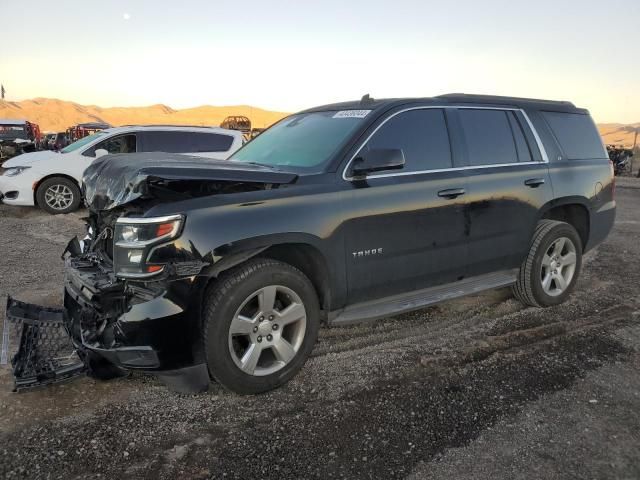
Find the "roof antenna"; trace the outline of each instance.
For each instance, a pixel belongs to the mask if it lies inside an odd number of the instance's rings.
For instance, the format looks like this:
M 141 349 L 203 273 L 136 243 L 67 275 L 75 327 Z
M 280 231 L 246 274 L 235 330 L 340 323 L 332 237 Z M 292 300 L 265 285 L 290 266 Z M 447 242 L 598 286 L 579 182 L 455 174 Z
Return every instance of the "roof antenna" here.
M 361 99 L 360 103 L 363 104 L 371 103 L 373 100 L 370 96 L 369 94 L 365 94 Z

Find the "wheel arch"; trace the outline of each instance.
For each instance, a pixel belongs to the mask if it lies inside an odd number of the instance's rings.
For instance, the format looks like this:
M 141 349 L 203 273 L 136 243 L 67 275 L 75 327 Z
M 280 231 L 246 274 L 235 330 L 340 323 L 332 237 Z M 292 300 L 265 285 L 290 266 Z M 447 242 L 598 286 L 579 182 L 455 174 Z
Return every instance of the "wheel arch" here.
M 559 199 L 555 199 L 548 203 L 541 209 L 539 219 L 545 219 L 563 221 L 573 226 L 579 234 L 582 244 L 583 252 L 586 248 L 589 240 L 591 225 L 589 202 L 586 198 L 577 196 L 565 197 Z
M 71 181 L 77 186 L 82 196 L 82 190 L 79 183 L 73 176 L 66 174 L 58 173 L 50 174 L 43 177 L 34 183 L 32 190 L 33 190 L 33 195 L 34 205 L 39 207 L 37 199 L 37 191 L 41 184 L 48 179 L 60 177 Z
M 328 259 L 319 246 L 314 245 L 315 241 L 296 235 L 291 238 L 259 245 L 251 244 L 238 245 L 231 251 L 227 251 L 223 257 L 202 273 L 209 277 L 209 282 L 213 282 L 223 273 L 233 268 L 237 267 L 254 258 L 267 258 L 289 264 L 302 272 L 311 282 L 316 292 L 322 311 L 327 312 L 331 309 L 332 301 L 332 283 Z

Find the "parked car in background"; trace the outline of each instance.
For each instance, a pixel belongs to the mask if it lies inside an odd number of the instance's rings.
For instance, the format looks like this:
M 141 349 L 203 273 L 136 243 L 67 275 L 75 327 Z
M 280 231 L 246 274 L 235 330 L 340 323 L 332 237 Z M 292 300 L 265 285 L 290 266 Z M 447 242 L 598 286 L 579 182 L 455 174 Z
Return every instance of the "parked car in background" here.
M 61 150 L 71 143 L 66 132 L 58 132 L 55 136 L 53 141 L 51 150 Z
M 112 126 L 106 123 L 100 122 L 90 122 L 78 124 L 70 128 L 65 132 L 66 136 L 70 143 L 74 142 L 80 139 L 106 129 L 112 128 Z
M 221 128 L 223 128 L 240 131 L 244 136 L 245 140 L 249 141 L 253 137 L 251 136 L 252 130 L 252 125 L 251 121 L 248 117 L 242 116 L 227 116 L 220 125 Z
M 39 126 L 26 120 L 6 119 L 0 119 L 0 161 L 20 154 L 24 152 L 30 152 L 34 151 L 38 148 L 42 138 Z
M 41 149 L 44 150 L 52 150 L 55 140 L 57 134 L 52 132 L 50 132 L 43 135 L 41 143 Z
M 51 151 L 43 151 L 20 155 L 5 162 L 0 170 L 0 200 L 7 205 L 37 206 L 52 214 L 66 213 L 76 210 L 81 202 L 81 184 L 83 172 L 95 158 L 108 154 L 146 152 L 187 153 L 194 156 L 212 159 L 226 159 L 242 145 L 243 139 L 241 132 L 212 127 L 150 126 L 127 126 L 103 130 L 81 139 L 63 148 L 59 152 Z
M 67 248 L 64 312 L 58 312 L 82 357 L 110 365 L 115 373 L 130 368 L 155 373 L 174 389 L 206 390 L 211 376 L 228 389 L 244 394 L 264 392 L 283 384 L 300 370 L 313 349 L 321 322 L 336 325 L 379 319 L 483 290 L 510 286 L 516 298 L 527 305 L 548 308 L 568 299 L 580 274 L 583 254 L 604 241 L 613 226 L 616 208 L 613 169 L 590 113 L 568 102 L 456 94 L 430 98 L 372 100 L 322 106 L 287 117 L 247 144 L 226 162 L 211 162 L 198 169 L 188 157 L 146 154 L 142 159 L 124 155 L 94 162 L 85 174 L 89 235 L 82 244 L 73 240 Z M 10 302 L 6 318 L 41 318 L 50 309 Z M 23 351 L 25 360 L 38 355 Z

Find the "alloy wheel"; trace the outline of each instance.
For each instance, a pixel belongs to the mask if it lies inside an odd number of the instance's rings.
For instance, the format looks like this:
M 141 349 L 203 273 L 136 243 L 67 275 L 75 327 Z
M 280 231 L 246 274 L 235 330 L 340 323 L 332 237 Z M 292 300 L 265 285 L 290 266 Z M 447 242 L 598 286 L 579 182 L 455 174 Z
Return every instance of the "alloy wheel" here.
M 279 285 L 271 285 L 262 288 L 248 296 L 237 310 L 230 324 L 228 337 L 229 349 L 233 361 L 244 373 L 254 376 L 263 376 L 273 374 L 291 362 L 301 347 L 305 336 L 307 317 L 305 307 L 299 295 L 289 288 Z
M 553 242 L 547 250 L 542 258 L 541 279 L 542 287 L 545 293 L 551 296 L 559 296 L 567 289 L 571 282 L 575 273 L 577 260 L 576 253 L 576 247 L 572 240 L 566 237 L 560 237 Z
M 46 204 L 51 208 L 55 210 L 64 210 L 71 206 L 74 200 L 73 193 L 70 188 L 62 184 L 55 184 L 50 186 L 47 189 L 44 196 Z

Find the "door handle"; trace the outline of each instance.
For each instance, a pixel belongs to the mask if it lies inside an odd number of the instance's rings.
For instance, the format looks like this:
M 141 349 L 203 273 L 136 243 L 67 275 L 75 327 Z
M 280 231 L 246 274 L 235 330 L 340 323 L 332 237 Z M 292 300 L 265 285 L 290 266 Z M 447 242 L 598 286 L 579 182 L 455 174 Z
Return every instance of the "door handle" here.
M 449 189 L 438 191 L 438 196 L 443 198 L 452 199 L 465 194 L 465 189 L 463 188 L 451 188 L 453 189 Z
M 532 188 L 536 188 L 541 185 L 545 183 L 545 180 L 542 178 L 531 178 L 533 179 L 529 179 L 525 180 L 524 184 Z

